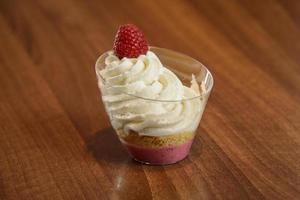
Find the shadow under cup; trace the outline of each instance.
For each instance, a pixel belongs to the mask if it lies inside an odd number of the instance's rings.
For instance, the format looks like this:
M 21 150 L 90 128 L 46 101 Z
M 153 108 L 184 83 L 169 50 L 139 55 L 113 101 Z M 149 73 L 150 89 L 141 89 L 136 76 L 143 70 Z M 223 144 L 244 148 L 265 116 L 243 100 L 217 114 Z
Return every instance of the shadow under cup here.
M 121 142 L 127 149 L 130 155 L 136 160 L 143 163 L 157 165 L 172 164 L 184 159 L 188 154 L 194 138 L 195 133 L 199 124 L 213 85 L 213 77 L 206 67 L 196 60 L 188 56 L 171 50 L 155 47 L 150 47 L 150 51 L 156 54 L 164 67 L 173 72 L 180 80 L 185 87 L 184 91 L 191 87 L 195 92 L 193 96 L 185 95 L 180 100 L 174 99 L 155 99 L 124 92 L 121 93 L 123 100 L 121 101 L 134 102 L 135 107 L 130 109 L 124 109 L 122 113 L 114 111 L 112 103 L 104 99 L 106 92 L 104 88 L 110 87 L 99 72 L 106 67 L 105 58 L 110 54 L 107 52 L 100 56 L 96 64 L 96 72 L 98 80 L 98 84 L 101 91 L 103 101 L 111 122 Z M 135 131 L 135 123 L 143 124 L 143 129 L 139 132 Z M 121 116 L 123 120 L 122 123 L 127 125 L 117 128 Z M 149 112 L 153 114 L 144 115 Z

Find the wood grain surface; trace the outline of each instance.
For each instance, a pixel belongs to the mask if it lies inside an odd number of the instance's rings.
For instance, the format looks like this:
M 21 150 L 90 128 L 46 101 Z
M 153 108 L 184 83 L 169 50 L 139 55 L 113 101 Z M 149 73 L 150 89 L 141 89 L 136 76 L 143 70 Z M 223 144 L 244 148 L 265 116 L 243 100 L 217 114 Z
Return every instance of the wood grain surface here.
M 260 0 L 160 1 L 138 1 L 32 0 L 0 0 L 0 199 L 193 199 L 300 199 L 300 0 Z M 189 157 L 178 164 L 167 166 L 147 166 L 136 163 L 129 157 L 114 134 L 102 104 L 96 82 L 94 63 L 99 55 L 112 47 L 112 42 L 118 25 L 129 22 L 136 24 L 143 30 L 151 45 L 163 47 L 185 53 L 203 62 L 214 73 L 215 85 L 199 128 Z

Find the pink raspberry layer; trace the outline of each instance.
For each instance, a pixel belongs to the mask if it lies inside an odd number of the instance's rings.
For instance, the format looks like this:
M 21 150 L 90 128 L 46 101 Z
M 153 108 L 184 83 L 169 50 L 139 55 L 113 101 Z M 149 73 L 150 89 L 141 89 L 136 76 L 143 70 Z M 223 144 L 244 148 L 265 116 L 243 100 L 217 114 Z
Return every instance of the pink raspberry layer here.
M 173 164 L 185 158 L 188 154 L 193 141 L 194 140 L 188 140 L 188 141 L 182 144 L 173 146 L 156 148 L 143 147 L 139 147 L 128 144 L 124 144 L 134 159 L 140 162 L 148 164 L 159 165 Z

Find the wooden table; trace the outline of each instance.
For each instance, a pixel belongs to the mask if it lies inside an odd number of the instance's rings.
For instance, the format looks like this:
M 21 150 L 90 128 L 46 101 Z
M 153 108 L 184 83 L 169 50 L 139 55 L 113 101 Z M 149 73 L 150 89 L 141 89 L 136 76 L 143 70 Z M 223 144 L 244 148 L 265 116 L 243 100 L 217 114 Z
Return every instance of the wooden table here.
M 0 199 L 198 199 L 300 199 L 300 1 L 273 0 L 215 1 L 123 1 L 47 0 L 43 1 L 27 0 L 1 0 L 0 8 Z M 94 63 L 99 55 L 112 47 L 112 42 L 118 25 L 132 21 L 141 28 L 152 45 L 168 48 L 185 53 L 201 61 L 209 67 L 215 77 L 215 84 L 189 157 L 180 163 L 168 166 L 147 166 L 136 163 L 128 156 L 113 132 L 101 101 L 96 82 Z

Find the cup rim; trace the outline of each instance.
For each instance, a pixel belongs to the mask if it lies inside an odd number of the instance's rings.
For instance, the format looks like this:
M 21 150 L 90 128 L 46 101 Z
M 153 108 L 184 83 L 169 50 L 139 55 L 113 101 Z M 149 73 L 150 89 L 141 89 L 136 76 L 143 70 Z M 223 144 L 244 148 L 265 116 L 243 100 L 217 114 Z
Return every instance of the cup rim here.
M 187 55 L 180 52 L 175 51 L 170 49 L 153 46 L 149 46 L 149 50 L 154 49 L 159 49 L 164 51 L 168 51 L 182 56 L 186 57 L 195 62 L 196 62 L 207 71 L 207 74 L 204 80 L 208 78 L 210 75 L 211 79 L 211 83 L 208 89 L 196 96 L 188 98 L 185 98 L 177 100 L 172 100 L 156 99 L 144 97 L 129 93 L 125 92 L 122 92 L 122 94 L 128 95 L 133 97 L 136 98 L 150 101 L 159 102 L 177 102 L 188 101 L 205 97 L 205 96 L 209 95 L 213 87 L 214 83 L 214 79 L 212 74 L 208 69 L 206 66 L 196 59 L 195 59 L 192 57 Z M 110 52 L 113 50 L 108 50 L 101 54 L 98 58 L 95 65 L 95 69 L 97 77 L 98 79 L 99 77 L 104 84 L 104 85 L 107 84 L 105 80 L 101 75 L 102 74 L 98 73 L 97 64 L 101 58 L 102 60 L 103 56 L 105 56 Z M 166 66 L 162 63 L 165 68 Z

